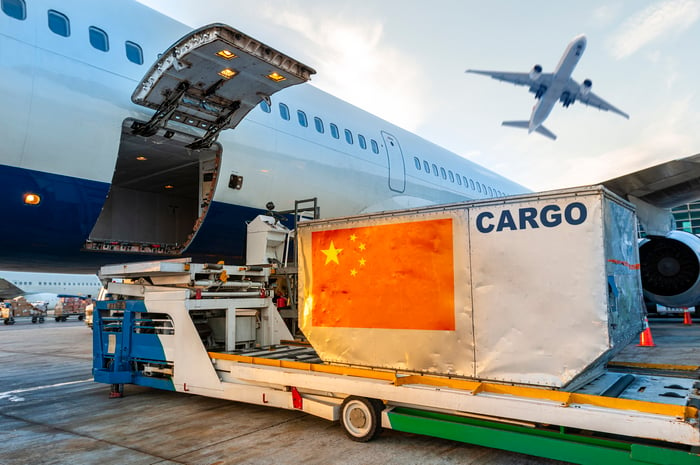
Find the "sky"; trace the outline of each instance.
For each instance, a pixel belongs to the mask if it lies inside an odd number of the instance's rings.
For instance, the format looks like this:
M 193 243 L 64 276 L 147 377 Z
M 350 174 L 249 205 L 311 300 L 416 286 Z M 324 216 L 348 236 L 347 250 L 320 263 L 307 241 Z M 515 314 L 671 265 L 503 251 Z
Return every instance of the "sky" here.
M 697 47 L 700 42 L 700 0 L 617 0 L 578 2 L 571 1 L 463 0 L 258 0 L 254 2 L 237 0 L 138 0 L 195 28 L 213 22 L 223 22 L 315 68 L 311 84 L 536 191 L 592 184 L 660 163 L 700 153 L 700 108 L 697 94 L 700 63 Z M 593 82 L 592 92 L 630 115 L 630 120 L 577 103 L 566 109 L 558 104 L 543 125 L 558 136 L 556 141 L 519 129 L 500 126 L 503 120 L 528 120 L 535 101 L 527 89 L 465 72 L 469 69 L 527 72 L 539 63 L 545 72 L 553 71 L 570 40 L 582 32 L 588 39 L 587 48 L 572 76 L 578 83 L 589 77 Z

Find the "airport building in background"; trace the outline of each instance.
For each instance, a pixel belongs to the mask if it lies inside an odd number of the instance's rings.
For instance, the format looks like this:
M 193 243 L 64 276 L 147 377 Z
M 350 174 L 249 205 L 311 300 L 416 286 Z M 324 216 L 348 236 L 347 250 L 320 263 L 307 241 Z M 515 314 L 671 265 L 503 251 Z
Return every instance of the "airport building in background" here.
M 671 209 L 676 222 L 676 229 L 690 233 L 700 235 L 700 201 L 690 203 Z

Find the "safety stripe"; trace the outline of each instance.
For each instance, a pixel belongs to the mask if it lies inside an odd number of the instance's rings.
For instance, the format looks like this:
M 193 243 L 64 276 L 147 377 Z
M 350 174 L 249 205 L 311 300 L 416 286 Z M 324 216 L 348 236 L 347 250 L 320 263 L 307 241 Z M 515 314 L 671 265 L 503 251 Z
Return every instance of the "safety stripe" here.
M 678 371 L 696 371 L 700 370 L 700 365 L 684 365 L 664 364 L 642 363 L 636 362 L 612 361 L 608 362 L 608 366 L 613 367 L 634 368 L 659 370 Z
M 381 371 L 363 368 L 358 368 L 300 362 L 209 352 L 211 358 L 256 365 L 295 369 L 307 371 L 389 381 L 397 386 L 422 385 L 445 387 L 463 391 L 472 396 L 480 393 L 503 394 L 532 399 L 541 399 L 559 402 L 562 406 L 579 405 L 589 405 L 620 410 L 625 410 L 669 416 L 686 420 L 698 418 L 698 409 L 694 407 L 608 397 L 538 388 L 497 384 L 459 379 Z
M 632 270 L 638 270 L 641 268 L 640 264 L 631 264 L 625 261 L 622 261 L 614 259 L 608 259 L 608 262 L 624 266 Z

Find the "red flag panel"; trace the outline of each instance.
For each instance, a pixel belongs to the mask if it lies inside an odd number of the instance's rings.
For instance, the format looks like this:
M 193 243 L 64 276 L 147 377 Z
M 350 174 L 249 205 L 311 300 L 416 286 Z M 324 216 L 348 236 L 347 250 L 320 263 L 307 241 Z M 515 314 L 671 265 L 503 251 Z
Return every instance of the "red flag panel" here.
M 312 326 L 333 327 L 435 330 L 455 330 L 453 237 L 452 218 L 389 224 L 312 232 L 312 293 L 313 299 Z

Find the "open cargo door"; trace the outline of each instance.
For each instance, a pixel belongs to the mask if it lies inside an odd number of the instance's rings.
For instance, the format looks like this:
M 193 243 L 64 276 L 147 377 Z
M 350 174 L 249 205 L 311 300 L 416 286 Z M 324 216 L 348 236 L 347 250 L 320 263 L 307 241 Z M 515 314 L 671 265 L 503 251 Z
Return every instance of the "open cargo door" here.
M 263 100 L 269 101 L 272 94 L 287 87 L 306 82 L 315 71 L 309 67 L 228 26 L 221 24 L 213 24 L 191 32 L 169 48 L 149 70 L 132 95 L 132 102 L 157 110 L 148 123 L 136 123 L 132 129 L 135 135 L 152 136 L 170 120 L 197 128 L 202 134 L 187 146 L 193 149 L 208 148 L 214 143 L 220 131 L 235 127 L 251 109 Z
M 223 146 L 215 142 L 221 130 L 235 127 L 252 108 L 281 89 L 307 81 L 314 70 L 225 25 L 216 24 L 193 31 L 164 52 L 144 77 L 132 95 L 133 102 L 155 110 L 149 121 L 128 118 L 122 122 L 120 144 L 109 193 L 101 212 L 83 247 L 87 250 L 104 252 L 153 254 L 179 256 L 198 237 L 210 209 L 221 165 Z M 227 255 L 232 238 L 242 226 L 232 221 L 225 225 L 205 226 L 213 229 L 201 240 L 207 244 L 203 250 Z M 226 250 L 217 249 L 215 243 Z

